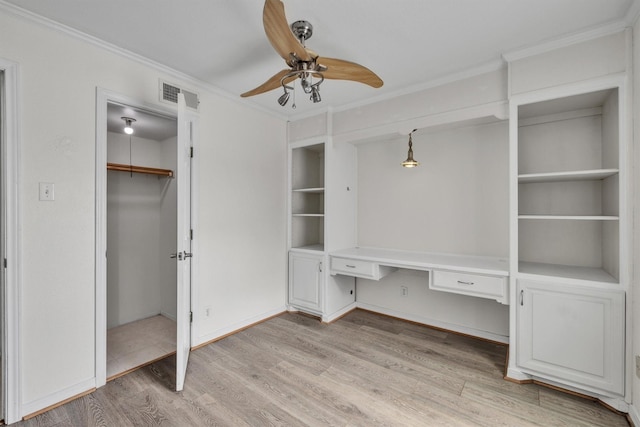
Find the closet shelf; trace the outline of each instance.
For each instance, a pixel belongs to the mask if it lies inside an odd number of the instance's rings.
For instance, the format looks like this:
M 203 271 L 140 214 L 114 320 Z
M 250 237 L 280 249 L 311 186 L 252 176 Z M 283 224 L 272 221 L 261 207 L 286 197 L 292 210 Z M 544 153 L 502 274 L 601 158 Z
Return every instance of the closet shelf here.
M 314 187 L 312 188 L 303 188 L 295 189 L 291 190 L 294 192 L 307 193 L 324 193 L 324 188 L 322 187 Z
M 324 217 L 324 214 L 316 213 L 293 213 L 292 216 L 295 217 Z
M 173 171 L 168 169 L 153 168 L 141 166 L 120 164 L 112 163 L 107 163 L 107 170 L 127 172 L 131 172 L 163 176 L 172 178 L 174 175 Z

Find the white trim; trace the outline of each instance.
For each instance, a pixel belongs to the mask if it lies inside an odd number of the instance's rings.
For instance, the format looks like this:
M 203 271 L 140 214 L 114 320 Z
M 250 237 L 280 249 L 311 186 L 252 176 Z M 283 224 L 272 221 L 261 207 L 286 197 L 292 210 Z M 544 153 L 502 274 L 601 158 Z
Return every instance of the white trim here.
M 200 262 L 199 237 L 199 228 L 198 213 L 199 205 L 198 201 L 199 187 L 199 161 L 200 155 L 198 143 L 199 137 L 199 121 L 197 115 L 194 113 L 187 112 L 187 115 L 190 119 L 192 126 L 191 142 L 194 154 L 191 163 L 191 195 L 190 199 L 191 203 L 191 228 L 193 232 L 191 244 L 191 250 L 194 255 L 191 259 L 191 290 L 190 294 L 191 302 L 191 310 L 193 314 L 193 320 L 191 326 L 191 334 L 190 341 L 192 346 L 196 342 L 201 324 L 202 317 L 197 310 L 199 299 L 199 288 L 198 283 Z
M 356 302 L 357 309 L 359 308 L 378 313 L 422 324 L 472 336 L 506 344 L 508 344 L 509 340 L 507 336 L 501 335 L 486 331 L 484 331 L 433 319 L 421 316 L 398 311 L 360 302 Z
M 6 253 L 7 257 L 6 284 L 4 306 L 2 310 L 5 314 L 5 333 L 2 345 L 4 350 L 3 359 L 4 364 L 2 375 L 4 382 L 4 418 L 7 423 L 12 423 L 20 420 L 21 396 L 20 356 L 21 340 L 20 308 L 22 303 L 21 292 L 21 277 L 22 273 L 21 252 L 21 231 L 19 198 L 20 190 L 19 174 L 20 166 L 20 119 L 19 96 L 19 68 L 18 64 L 0 58 L 0 69 L 4 70 L 6 114 L 6 142 L 3 155 L 2 166 L 6 188 Z
M 624 20 L 630 27 L 634 26 L 636 21 L 637 21 L 640 16 L 640 1 L 638 0 L 633 0 L 633 2 L 626 14 Z M 636 424 L 636 425 L 640 425 L 640 424 Z
M 114 102 L 172 117 L 176 117 L 176 111 L 161 105 L 155 105 L 144 103 L 129 97 L 97 87 L 96 92 L 96 123 L 95 204 L 96 229 L 95 241 L 95 354 L 96 359 L 95 366 L 95 388 L 101 387 L 106 384 L 106 366 L 107 310 L 106 303 L 107 299 L 106 278 L 107 265 L 106 261 L 107 239 L 106 229 L 107 219 L 106 203 L 107 197 L 107 175 L 105 166 L 107 162 L 107 102 Z
M 405 135 L 408 133 L 407 129 L 411 129 L 416 128 L 424 131 L 428 128 L 444 129 L 448 126 L 461 127 L 476 124 L 484 124 L 502 121 L 508 119 L 508 105 L 507 101 L 497 101 L 489 103 L 471 106 L 413 118 L 350 131 L 332 136 L 334 144 L 338 144 L 346 142 L 357 144 L 373 138 L 389 135 Z
M 36 400 L 24 404 L 23 409 L 23 416 L 27 416 L 64 401 L 90 391 L 94 388 L 94 379 L 92 378 L 83 381 L 74 385 L 58 391 Z
M 503 59 L 507 62 L 511 62 L 537 55 L 602 37 L 618 33 L 624 31 L 628 24 L 623 21 L 617 21 L 606 25 L 600 26 L 587 31 L 581 31 L 565 37 L 553 39 L 545 42 L 539 43 L 529 47 L 508 52 L 502 54 Z
M 197 341 L 192 343 L 192 347 L 196 347 L 210 342 L 220 338 L 234 333 L 239 332 L 243 329 L 283 313 L 289 311 L 287 307 L 284 305 L 258 315 L 247 318 L 241 321 L 225 327 L 216 330 L 210 333 L 200 337 Z
M 76 39 L 87 43 L 127 59 L 141 64 L 166 74 L 173 78 L 187 82 L 187 83 L 241 105 L 248 106 L 254 109 L 276 118 L 287 120 L 287 116 L 279 114 L 272 110 L 264 107 L 251 101 L 232 94 L 212 84 L 189 75 L 108 42 L 73 28 L 37 14 L 3 0 L 0 0 L 0 9 L 31 22 L 38 24 Z
M 636 408 L 632 403 L 628 408 L 628 413 L 634 426 L 640 426 L 640 414 L 639 414 L 637 409 Z
M 329 315 L 322 315 L 322 319 L 321 317 L 322 322 L 329 323 L 334 321 L 338 319 L 353 310 L 357 308 L 358 308 L 357 302 L 353 302 L 345 307 Z

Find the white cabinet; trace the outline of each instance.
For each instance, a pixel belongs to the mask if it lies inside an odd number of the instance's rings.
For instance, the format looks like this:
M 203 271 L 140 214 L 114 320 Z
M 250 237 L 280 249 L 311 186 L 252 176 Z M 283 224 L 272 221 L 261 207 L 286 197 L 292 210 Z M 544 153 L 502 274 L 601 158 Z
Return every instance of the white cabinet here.
M 317 314 L 321 314 L 322 300 L 322 291 L 324 279 L 323 272 L 323 255 L 290 252 L 289 257 L 289 303 L 299 308 L 303 308 L 311 311 Z
M 518 280 L 518 334 L 520 338 L 517 348 L 518 365 L 526 372 L 560 382 L 567 381 L 593 391 L 607 391 L 619 394 L 624 393 L 624 349 L 625 293 L 619 289 L 609 290 L 570 285 L 559 282 L 539 282 L 527 280 Z
M 629 283 L 627 190 L 624 79 L 608 78 L 517 95 L 511 98 L 510 136 L 511 146 L 511 289 L 515 290 L 512 300 L 512 318 L 517 322 L 512 331 L 511 344 L 515 346 L 515 370 L 542 379 L 598 394 L 625 396 L 626 293 Z

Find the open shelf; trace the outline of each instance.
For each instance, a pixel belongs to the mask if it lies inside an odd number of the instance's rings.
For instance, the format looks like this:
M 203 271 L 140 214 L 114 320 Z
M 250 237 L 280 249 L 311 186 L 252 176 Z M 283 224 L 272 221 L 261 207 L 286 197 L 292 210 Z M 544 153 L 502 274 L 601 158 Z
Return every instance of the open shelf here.
M 303 193 L 320 194 L 324 193 L 324 188 L 322 187 L 316 188 L 318 187 L 314 188 L 302 188 L 294 189 L 291 191 L 296 192 Z
M 525 274 L 548 276 L 600 282 L 609 283 L 618 283 L 617 279 L 603 269 L 595 267 L 587 267 L 566 265 L 530 262 L 521 261 L 519 264 L 519 272 Z
M 517 219 L 543 220 L 567 220 L 590 221 L 614 221 L 619 220 L 619 216 L 600 216 L 578 215 L 519 215 Z
M 591 180 L 601 180 L 609 177 L 618 174 L 619 170 L 617 169 L 598 169 L 594 170 L 584 170 L 574 171 L 556 172 L 538 173 L 522 174 L 518 176 L 518 183 L 531 183 L 554 182 L 572 181 Z

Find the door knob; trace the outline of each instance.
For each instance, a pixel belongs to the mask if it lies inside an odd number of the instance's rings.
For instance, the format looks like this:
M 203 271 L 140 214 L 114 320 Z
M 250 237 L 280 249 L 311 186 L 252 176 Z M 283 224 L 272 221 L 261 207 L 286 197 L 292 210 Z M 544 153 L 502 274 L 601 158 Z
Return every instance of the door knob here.
M 170 258 L 174 259 L 177 258 L 177 253 L 171 253 L 170 256 Z
M 194 255 L 193 254 L 185 251 L 183 254 L 184 254 L 184 258 L 187 259 L 185 258 L 190 258 Z

